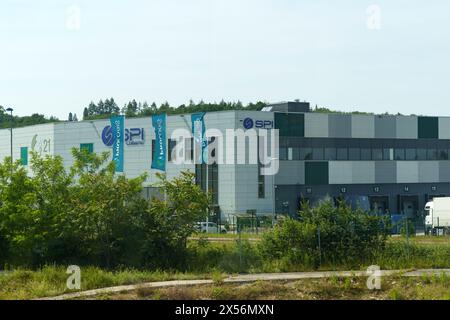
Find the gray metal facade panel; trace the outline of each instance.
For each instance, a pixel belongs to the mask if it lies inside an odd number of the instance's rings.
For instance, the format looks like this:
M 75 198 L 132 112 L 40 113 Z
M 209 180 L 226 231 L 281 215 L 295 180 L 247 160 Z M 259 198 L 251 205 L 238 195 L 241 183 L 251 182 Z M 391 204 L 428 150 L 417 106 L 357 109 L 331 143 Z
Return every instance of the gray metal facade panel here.
M 450 139 L 450 117 L 442 117 L 440 118 L 439 119 L 439 139 Z
M 280 161 L 280 165 L 278 173 L 275 176 L 275 185 L 286 185 L 305 184 L 305 166 L 304 161 Z
M 396 118 L 395 116 L 383 115 L 377 115 L 374 120 L 375 124 L 375 138 L 390 138 L 392 139 L 396 137 Z
M 419 162 L 417 161 L 398 161 L 396 162 L 397 166 L 397 183 L 418 183 L 419 181 Z
M 450 183 L 450 161 L 440 161 L 439 164 L 439 181 L 442 182 L 446 182 Z
M 417 139 L 418 137 L 418 118 L 415 116 L 397 116 L 396 119 L 396 138 L 403 139 Z
M 397 171 L 396 173 L 397 167 L 396 162 L 392 161 L 376 161 L 375 164 L 375 183 L 396 183 Z
M 329 164 L 329 184 L 352 184 L 353 182 L 353 178 L 352 173 L 353 169 L 352 162 L 350 161 L 330 161 Z
M 329 133 L 328 114 L 314 113 L 305 113 L 305 137 L 328 137 Z
M 370 115 L 352 115 L 351 118 L 351 127 L 352 131 L 351 133 L 351 137 L 356 138 L 374 138 L 375 136 L 374 121 L 374 116 Z
M 419 164 L 419 183 L 428 183 L 439 182 L 439 162 L 437 161 L 420 161 Z
M 351 136 L 352 131 L 351 120 L 351 115 L 350 115 L 329 114 L 328 118 L 329 126 L 329 137 L 350 138 Z
M 375 165 L 373 161 L 356 161 L 352 162 L 352 183 L 357 184 L 370 184 L 375 182 Z

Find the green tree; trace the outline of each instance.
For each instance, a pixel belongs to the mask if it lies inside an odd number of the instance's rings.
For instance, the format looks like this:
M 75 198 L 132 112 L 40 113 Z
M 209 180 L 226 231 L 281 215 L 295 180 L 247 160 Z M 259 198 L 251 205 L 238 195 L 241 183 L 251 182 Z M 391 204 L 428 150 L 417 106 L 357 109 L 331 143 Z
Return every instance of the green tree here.
M 145 230 L 143 247 L 142 248 L 146 265 L 150 267 L 172 267 L 177 264 L 182 266 L 186 256 L 186 247 L 187 237 L 195 231 L 195 223 L 201 220 L 207 214 L 210 202 L 207 196 L 195 182 L 195 177 L 193 173 L 189 172 L 182 172 L 179 176 L 169 181 L 164 174 L 157 173 L 159 182 L 154 185 L 159 188 L 164 196 L 160 198 L 153 198 L 147 214 L 143 216 L 143 225 Z

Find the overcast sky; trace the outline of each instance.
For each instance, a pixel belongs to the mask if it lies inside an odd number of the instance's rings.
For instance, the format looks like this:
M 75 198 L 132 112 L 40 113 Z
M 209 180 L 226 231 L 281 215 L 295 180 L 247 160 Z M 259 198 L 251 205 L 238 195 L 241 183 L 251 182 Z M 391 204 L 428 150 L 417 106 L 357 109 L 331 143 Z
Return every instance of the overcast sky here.
M 131 99 L 160 103 L 167 101 L 174 105 L 195 101 L 240 100 L 245 103 L 259 100 L 271 102 L 298 99 L 335 109 L 411 114 L 450 115 L 450 0 L 389 0 L 376 2 L 360 0 L 310 0 L 88 0 L 0 0 L 0 105 L 13 107 L 16 114 L 25 115 L 37 112 L 65 119 L 71 110 L 81 116 L 83 108 L 93 101 L 113 96 L 120 105 Z

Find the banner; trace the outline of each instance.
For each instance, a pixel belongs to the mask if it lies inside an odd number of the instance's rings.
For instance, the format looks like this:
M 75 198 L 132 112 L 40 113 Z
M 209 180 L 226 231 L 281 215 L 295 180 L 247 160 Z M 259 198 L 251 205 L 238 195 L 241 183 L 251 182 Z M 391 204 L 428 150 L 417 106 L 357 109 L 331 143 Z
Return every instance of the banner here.
M 112 158 L 116 165 L 116 172 L 123 172 L 124 164 L 124 115 L 114 116 L 110 118 L 111 124 L 111 128 L 113 136 L 114 142 L 112 146 L 113 151 L 112 152 Z
M 192 127 L 192 131 L 194 143 L 194 163 L 199 164 L 203 164 L 207 163 L 207 145 L 208 143 L 205 137 L 205 128 L 204 117 L 205 113 L 196 113 L 191 115 Z
M 167 154 L 166 149 L 166 114 L 162 114 L 160 115 L 156 115 L 152 116 L 152 124 L 154 128 L 155 132 L 155 143 L 153 151 L 153 158 L 151 166 L 152 169 L 156 169 L 164 171 L 166 170 L 166 160 Z

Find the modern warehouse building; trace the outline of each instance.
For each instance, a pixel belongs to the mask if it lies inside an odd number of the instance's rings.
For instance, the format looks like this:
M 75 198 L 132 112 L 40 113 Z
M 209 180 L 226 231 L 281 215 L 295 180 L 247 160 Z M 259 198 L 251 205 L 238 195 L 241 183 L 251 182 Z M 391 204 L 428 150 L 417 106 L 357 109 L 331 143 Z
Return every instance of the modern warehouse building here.
M 251 129 L 266 130 L 279 129 L 279 169 L 276 175 L 261 175 L 261 164 L 176 164 L 170 156 L 166 160 L 166 172 L 169 178 L 177 175 L 183 170 L 188 169 L 196 173 L 196 181 L 205 189 L 212 193 L 214 202 L 223 219 L 231 215 L 245 213 L 249 210 L 256 210 L 257 214 L 295 214 L 302 199 L 314 202 L 327 196 L 337 199 L 345 199 L 353 205 L 384 213 L 401 213 L 413 217 L 421 215 L 426 201 L 432 197 L 450 195 L 450 117 L 438 117 L 387 115 L 366 115 L 311 112 L 307 102 L 287 102 L 268 106 L 261 111 L 233 111 L 209 112 L 204 115 L 205 128 L 214 128 L 224 133 L 228 129 Z M 109 119 L 90 121 L 52 123 L 13 129 L 13 159 L 21 159 L 23 166 L 29 166 L 29 153 L 33 150 L 41 154 L 60 155 L 68 168 L 72 163 L 71 148 L 85 148 L 94 152 L 111 151 L 111 144 L 108 138 Z M 125 119 L 124 173 L 130 178 L 145 172 L 149 173 L 144 192 L 148 198 L 156 192 L 152 186 L 156 179 L 155 174 L 157 170 L 151 168 L 155 134 L 151 118 L 129 118 Z M 190 115 L 169 115 L 167 119 L 167 138 L 174 129 L 184 128 L 190 130 L 192 126 Z M 0 133 L 0 159 L 10 155 L 10 131 L 4 128 Z M 173 141 L 167 141 L 168 149 L 173 148 Z

